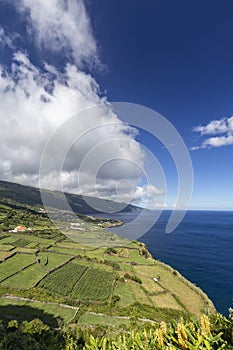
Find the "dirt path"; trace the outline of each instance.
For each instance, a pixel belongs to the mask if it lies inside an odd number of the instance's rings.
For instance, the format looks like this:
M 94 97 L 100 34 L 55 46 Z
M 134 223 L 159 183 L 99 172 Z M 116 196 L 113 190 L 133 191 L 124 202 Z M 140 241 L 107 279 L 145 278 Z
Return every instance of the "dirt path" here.
M 80 308 L 73 306 L 64 304 L 53 302 L 49 302 L 41 301 L 33 299 L 26 298 L 22 297 L 18 297 L 9 295 L 4 295 L 6 296 L 1 296 L 1 298 L 15 300 L 30 302 L 39 303 L 50 305 L 58 305 L 62 307 L 72 309 L 77 311 Z
M 86 312 L 86 314 L 93 315 L 97 316 L 110 317 L 114 319 L 130 320 L 130 317 L 128 316 L 114 316 L 101 313 L 90 312 Z M 139 321 L 146 322 L 154 323 L 158 321 L 154 320 L 153 320 L 145 318 L 138 318 Z
M 79 307 L 77 307 L 69 305 L 53 302 L 49 302 L 41 301 L 33 299 L 8 295 L 5 295 L 0 297 L 1 298 L 12 300 L 24 301 L 29 302 L 40 303 L 50 305 L 58 305 L 62 307 L 71 309 L 75 310 L 75 314 L 74 315 L 71 319 L 70 321 L 72 321 L 76 316 L 79 310 Z M 86 313 L 88 314 L 98 316 L 106 317 L 110 317 L 114 319 L 130 320 L 130 317 L 128 316 L 114 316 L 101 313 L 89 312 Z M 146 322 L 154 323 L 157 321 L 153 320 L 144 318 L 138 318 L 139 321 Z

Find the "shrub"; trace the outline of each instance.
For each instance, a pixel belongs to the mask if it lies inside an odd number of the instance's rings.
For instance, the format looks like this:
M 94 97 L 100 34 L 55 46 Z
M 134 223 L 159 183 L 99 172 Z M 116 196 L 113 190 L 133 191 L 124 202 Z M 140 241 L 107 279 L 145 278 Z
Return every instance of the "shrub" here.
M 112 254 L 117 254 L 117 250 L 113 247 L 108 247 L 105 251 L 104 253 L 107 254 L 111 255 Z
M 125 273 L 124 275 L 125 279 L 129 279 L 135 282 L 142 284 L 142 281 L 138 276 L 129 274 L 130 273 Z

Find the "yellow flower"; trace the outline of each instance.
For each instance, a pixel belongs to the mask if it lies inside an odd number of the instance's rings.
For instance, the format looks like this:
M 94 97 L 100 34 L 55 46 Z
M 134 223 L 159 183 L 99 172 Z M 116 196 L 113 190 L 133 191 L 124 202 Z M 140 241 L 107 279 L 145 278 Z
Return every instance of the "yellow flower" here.
M 160 329 L 162 333 L 162 334 L 166 334 L 167 332 L 167 325 L 163 320 L 160 324 Z
M 177 327 L 177 331 L 176 331 L 178 339 L 178 343 L 181 349 L 188 349 L 186 343 L 186 342 L 188 339 L 188 337 L 186 331 L 185 324 L 184 326 L 183 321 L 182 319 L 180 323 L 178 323 Z
M 200 318 L 200 323 L 202 334 L 207 334 L 207 335 L 211 333 L 210 327 L 210 323 L 209 319 L 207 315 L 202 314 Z
M 164 344 L 163 333 L 160 328 L 158 329 L 157 329 L 155 333 L 156 333 L 157 339 L 159 346 L 161 346 L 161 348 Z

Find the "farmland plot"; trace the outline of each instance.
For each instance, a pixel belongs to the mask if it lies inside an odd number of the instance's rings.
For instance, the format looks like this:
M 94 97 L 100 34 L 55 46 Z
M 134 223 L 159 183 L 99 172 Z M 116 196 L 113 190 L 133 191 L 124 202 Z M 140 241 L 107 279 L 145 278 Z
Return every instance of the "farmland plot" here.
M 79 265 L 72 262 L 68 264 L 49 274 L 40 282 L 38 286 L 40 287 L 61 295 L 65 296 L 69 296 L 70 293 L 73 287 L 84 273 L 87 269 L 88 267 L 83 265 Z
M 2 285 L 8 287 L 19 288 L 23 289 L 28 288 L 30 288 L 46 274 L 46 272 L 42 267 L 35 263 L 35 264 L 30 266 L 2 282 Z
M 71 294 L 72 298 L 77 299 L 83 300 L 98 301 L 103 301 L 107 300 L 110 296 L 113 284 L 115 277 L 113 273 L 105 271 L 92 268 L 89 269 L 82 277 L 74 287 Z
M 36 261 L 33 255 L 27 254 L 16 254 L 0 264 L 0 280 L 4 279 L 4 278 L 13 274 L 30 264 Z

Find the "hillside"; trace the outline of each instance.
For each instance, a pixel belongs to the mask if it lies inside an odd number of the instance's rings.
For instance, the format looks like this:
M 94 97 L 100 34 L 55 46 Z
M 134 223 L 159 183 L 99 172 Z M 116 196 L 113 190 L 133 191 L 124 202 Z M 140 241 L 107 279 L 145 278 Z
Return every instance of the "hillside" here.
M 20 184 L 4 181 L 0 181 L 0 198 L 15 201 L 24 205 L 35 206 L 41 206 L 43 205 L 40 192 L 43 192 L 44 196 L 46 196 L 46 200 L 48 204 L 48 206 L 62 210 L 66 208 L 64 201 L 59 191 L 51 191 L 46 189 L 42 190 L 33 187 L 21 185 Z M 86 203 L 85 198 L 80 195 L 77 195 L 69 193 L 65 193 L 65 197 L 73 211 L 83 214 L 92 214 L 98 212 Z M 109 201 L 97 198 L 93 198 L 96 207 L 100 207 L 106 206 L 110 210 L 114 204 L 114 202 Z M 141 209 L 137 207 L 132 205 L 126 205 L 122 212 L 130 212 L 139 210 Z
M 50 221 L 46 214 L 39 207 L 39 194 L 37 189 L 1 182 L 0 225 L 0 318 L 32 319 L 36 317 L 53 326 L 57 326 L 59 322 L 72 323 L 77 323 L 81 325 L 93 325 L 118 326 L 123 324 L 129 325 L 133 316 L 140 323 L 176 319 L 182 316 L 186 318 L 192 315 L 199 315 L 203 312 L 208 313 L 215 313 L 214 306 L 204 293 L 185 279 L 176 271 L 170 267 L 152 258 L 144 244 L 134 241 L 129 241 L 105 231 L 102 227 L 115 224 L 109 220 L 97 219 L 82 214 L 77 216 L 77 223 L 71 223 L 68 235 L 63 235 Z M 81 231 L 77 230 L 75 224 L 82 227 Z M 76 242 L 71 239 L 72 235 L 76 237 Z M 22 226 L 17 233 L 16 226 Z

